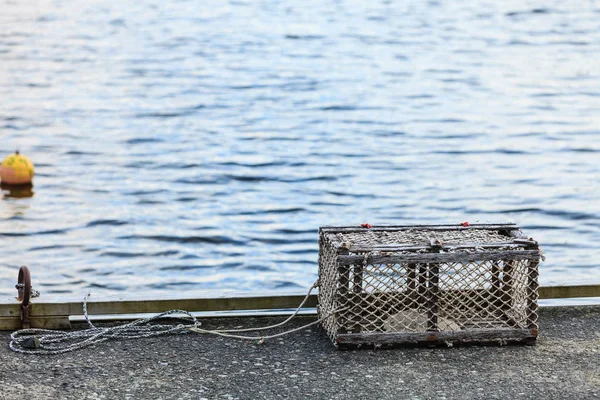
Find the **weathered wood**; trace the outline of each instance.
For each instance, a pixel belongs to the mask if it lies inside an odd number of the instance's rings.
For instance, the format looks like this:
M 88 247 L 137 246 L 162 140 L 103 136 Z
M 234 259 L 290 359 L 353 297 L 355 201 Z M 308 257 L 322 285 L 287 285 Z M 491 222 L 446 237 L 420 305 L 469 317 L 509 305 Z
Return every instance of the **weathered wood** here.
M 600 284 L 593 285 L 583 285 L 561 286 L 553 286 L 539 287 L 539 299 L 558 299 L 577 298 L 596 297 L 600 297 Z
M 501 307 L 506 313 L 512 309 L 513 295 L 513 278 L 514 260 L 504 260 L 504 265 L 502 277 L 501 302 L 502 302 Z
M 538 248 L 538 242 L 534 240 L 525 238 L 523 239 L 519 239 L 517 238 L 513 240 L 513 243 L 525 246 Z
M 43 316 L 41 317 L 30 317 L 30 328 L 55 329 L 70 329 L 71 327 L 68 316 Z M 0 317 L 0 330 L 15 330 L 22 329 L 21 320 L 20 318 L 10 317 Z
M 354 305 L 353 310 L 353 315 L 352 326 L 350 332 L 357 333 L 361 332 L 360 325 L 365 310 L 364 303 L 361 299 L 363 278 L 363 263 L 354 265 L 353 276 L 353 294 L 354 298 L 352 302 Z
M 99 298 L 91 297 L 88 303 L 89 314 L 94 316 L 109 315 L 130 315 L 150 313 L 158 313 L 173 309 L 181 309 L 193 312 L 220 311 L 239 311 L 285 309 L 292 309 L 297 307 L 304 297 L 303 293 L 286 295 L 271 294 L 256 295 L 245 293 L 232 293 L 211 297 L 192 293 L 186 296 L 181 294 L 171 297 L 165 297 L 158 299 L 149 295 L 105 296 Z M 32 300 L 31 311 L 31 319 L 60 319 L 65 321 L 68 316 L 82 315 L 82 300 L 80 296 L 63 296 L 51 297 L 43 296 Z M 539 299 L 558 299 L 600 297 L 600 284 L 595 285 L 555 286 L 539 287 Z M 10 330 L 20 328 L 20 305 L 13 297 L 0 299 L 0 312 L 1 328 Z M 314 308 L 317 304 L 317 295 L 313 293 L 305 304 L 305 308 Z M 405 296 L 408 304 L 413 303 L 409 296 Z M 381 298 L 381 304 L 392 298 Z
M 370 228 L 364 228 L 356 226 L 325 226 L 319 228 L 319 232 L 328 233 L 348 233 L 372 231 L 396 231 L 420 229 L 425 229 L 435 231 L 468 230 L 476 229 L 485 230 L 504 230 L 508 231 L 521 229 L 515 224 L 474 224 L 466 226 L 452 224 L 450 225 L 401 225 L 379 226 L 373 226 Z
M 427 272 L 427 268 L 426 264 L 418 264 L 418 295 L 416 304 L 421 305 L 426 304 L 427 298 L 426 300 Z
M 408 296 L 412 301 L 416 302 L 418 299 L 417 276 L 417 271 L 418 265 L 413 263 L 407 265 L 408 270 L 407 277 L 407 285 L 409 293 Z
M 172 309 L 184 309 L 194 312 L 217 311 L 260 310 L 296 308 L 305 296 L 301 294 L 290 294 L 286 295 L 270 294 L 259 295 L 248 293 L 233 293 L 216 296 L 202 296 L 198 293 L 191 293 L 186 296 L 181 294 L 172 297 L 154 298 L 148 295 L 133 295 L 90 297 L 88 304 L 88 309 L 91 315 L 126 314 L 157 313 Z M 40 298 L 32 299 L 31 316 L 82 315 L 82 297 L 74 295 L 50 297 L 44 295 Z M 558 299 L 600 297 L 600 284 L 594 285 L 552 286 L 539 286 L 539 299 Z M 13 298 L 0 299 L 0 317 L 20 318 L 20 304 Z M 317 303 L 317 294 L 312 294 L 308 300 L 304 308 L 315 308 Z
M 338 289 L 336 295 L 336 300 L 335 304 L 339 307 L 343 307 L 347 306 L 350 281 L 350 265 L 337 264 L 338 273 Z M 337 334 L 348 333 L 348 326 L 350 323 L 348 315 L 349 315 L 348 310 L 336 312 L 338 323 L 338 327 Z M 345 255 L 343 254 L 348 254 L 348 249 L 343 247 L 337 249 L 338 254 Z
M 521 260 L 523 259 L 536 260 L 540 258 L 540 254 L 538 250 L 505 250 L 507 251 L 464 253 L 443 253 L 439 254 L 435 253 L 413 254 L 394 254 L 388 255 L 382 254 L 372 254 L 368 256 L 367 261 L 370 264 L 386 264 L 409 263 L 438 263 L 459 262 L 464 263 L 476 261 L 511 260 Z M 350 265 L 365 259 L 364 255 L 341 255 L 337 257 L 337 262 L 343 265 Z
M 537 301 L 538 291 L 538 278 L 539 274 L 538 267 L 539 261 L 531 261 L 528 267 L 527 300 L 527 325 L 529 329 L 537 329 L 537 313 L 538 305 Z
M 491 272 L 492 276 L 491 281 L 491 298 L 493 299 L 492 304 L 496 307 L 498 307 L 501 294 L 501 285 L 500 274 L 501 270 L 499 261 L 495 260 L 492 264 Z
M 296 308 L 304 298 L 303 294 L 277 295 L 262 295 L 238 293 L 233 293 L 216 296 L 201 296 L 197 293 L 194 295 L 185 296 L 180 294 L 172 297 L 155 298 L 148 295 L 109 296 L 96 298 L 95 296 L 91 296 L 88 302 L 88 311 L 90 315 L 159 313 L 173 309 L 181 309 L 195 312 L 212 311 L 261 310 Z M 39 298 L 33 299 L 30 313 L 31 317 L 40 316 L 65 316 L 82 314 L 82 297 L 47 297 L 43 295 Z M 13 317 L 20 318 L 20 304 L 12 297 L 0 302 L 0 317 Z M 317 303 L 317 295 L 312 295 L 304 306 L 314 308 Z
M 337 338 L 337 344 L 353 344 L 355 345 L 368 343 L 377 344 L 405 344 L 428 343 L 441 343 L 458 341 L 459 342 L 490 342 L 502 340 L 535 340 L 537 333 L 536 329 L 483 329 L 479 330 L 457 331 L 423 332 L 393 332 L 346 334 L 339 335 Z
M 428 331 L 438 331 L 438 320 L 439 282 L 439 264 L 430 264 L 428 267 L 429 272 L 428 279 L 428 297 L 427 301 L 428 307 Z
M 489 243 L 471 243 L 443 245 L 438 246 L 440 250 L 449 251 L 461 249 L 481 248 L 494 249 L 496 248 L 511 247 L 519 248 L 527 245 L 534 246 L 538 244 L 536 242 L 522 239 L 516 239 L 512 241 Z M 349 248 L 350 252 L 388 251 L 388 252 L 399 251 L 416 251 L 430 248 L 431 244 L 423 242 L 423 245 L 406 244 L 372 245 L 351 245 Z

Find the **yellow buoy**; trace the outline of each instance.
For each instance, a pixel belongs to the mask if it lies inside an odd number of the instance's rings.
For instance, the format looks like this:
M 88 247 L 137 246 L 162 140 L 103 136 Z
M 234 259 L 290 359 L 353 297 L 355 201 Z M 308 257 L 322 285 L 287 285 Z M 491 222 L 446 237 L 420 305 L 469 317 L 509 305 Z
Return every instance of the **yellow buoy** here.
M 34 167 L 32 162 L 26 156 L 21 155 L 18 151 L 6 157 L 0 166 L 0 177 L 2 184 L 15 185 L 31 184 L 34 174 Z

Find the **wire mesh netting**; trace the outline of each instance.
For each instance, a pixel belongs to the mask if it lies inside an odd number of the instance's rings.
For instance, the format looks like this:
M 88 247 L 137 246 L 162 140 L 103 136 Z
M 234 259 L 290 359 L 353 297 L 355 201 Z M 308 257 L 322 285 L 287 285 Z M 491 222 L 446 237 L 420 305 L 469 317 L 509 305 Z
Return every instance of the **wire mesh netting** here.
M 536 242 L 523 236 L 517 226 L 489 226 L 476 227 L 444 226 L 418 227 L 376 227 L 369 229 L 346 227 L 325 227 L 320 230 L 319 278 L 320 282 L 319 311 L 321 315 L 335 314 L 323 321 L 323 326 L 335 344 L 349 341 L 354 344 L 383 342 L 394 343 L 429 341 L 520 339 L 534 339 L 537 334 L 537 281 L 540 253 Z

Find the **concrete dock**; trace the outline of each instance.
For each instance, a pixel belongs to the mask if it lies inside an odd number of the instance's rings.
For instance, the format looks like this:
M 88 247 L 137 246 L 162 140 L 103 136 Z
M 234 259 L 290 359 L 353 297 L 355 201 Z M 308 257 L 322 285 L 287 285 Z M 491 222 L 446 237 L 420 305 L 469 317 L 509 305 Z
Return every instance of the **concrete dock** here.
M 518 345 L 500 346 L 464 346 L 428 348 L 364 349 L 345 351 L 336 350 L 322 329 L 315 327 L 258 345 L 250 342 L 192 333 L 143 339 L 112 341 L 70 353 L 52 356 L 26 355 L 11 352 L 8 346 L 10 332 L 0 332 L 0 339 L 5 343 L 0 350 L 0 399 L 9 399 L 290 399 L 600 399 L 600 306 L 577 307 L 549 307 L 540 309 L 540 338 L 535 346 Z M 251 317 L 201 319 L 203 328 L 234 328 L 240 326 L 260 326 L 277 322 L 284 318 Z M 297 318 L 278 331 L 310 322 L 314 317 Z

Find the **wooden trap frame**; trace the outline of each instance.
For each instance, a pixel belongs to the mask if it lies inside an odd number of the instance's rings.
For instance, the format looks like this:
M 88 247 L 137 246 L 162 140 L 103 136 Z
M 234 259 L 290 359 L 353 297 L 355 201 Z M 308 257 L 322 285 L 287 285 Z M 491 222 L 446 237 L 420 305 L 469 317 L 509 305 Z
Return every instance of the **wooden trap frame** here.
M 524 236 L 517 225 L 511 224 L 380 226 L 368 227 L 322 227 L 319 231 L 319 282 L 318 311 L 323 320 L 323 326 L 336 346 L 399 344 L 449 344 L 460 342 L 535 342 L 537 335 L 538 264 L 541 258 L 541 252 L 537 242 Z

